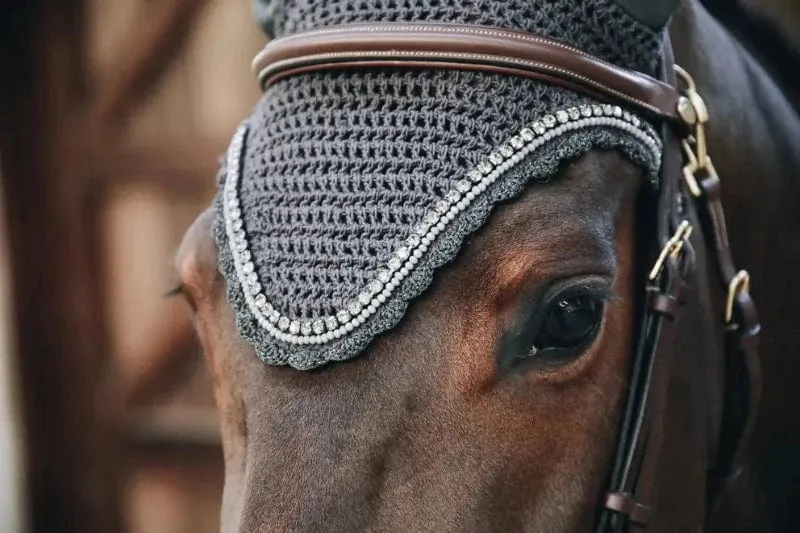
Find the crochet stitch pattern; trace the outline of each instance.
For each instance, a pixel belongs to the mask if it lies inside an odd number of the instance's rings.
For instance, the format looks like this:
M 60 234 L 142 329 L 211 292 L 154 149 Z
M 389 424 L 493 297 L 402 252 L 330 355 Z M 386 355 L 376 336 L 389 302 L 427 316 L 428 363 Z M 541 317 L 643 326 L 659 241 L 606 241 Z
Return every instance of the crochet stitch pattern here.
M 645 119 L 616 106 L 600 106 L 589 98 L 539 81 L 475 72 L 416 69 L 307 73 L 283 79 L 270 87 L 233 141 L 220 181 L 214 232 L 239 331 L 265 362 L 307 369 L 358 355 L 376 336 L 401 321 L 409 302 L 429 287 L 435 269 L 453 260 L 467 236 L 484 225 L 495 203 L 517 197 L 527 184 L 551 180 L 562 163 L 593 149 L 616 149 L 653 177 L 658 171 L 661 144 Z M 287 2 L 275 11 L 274 31 L 280 36 L 320 26 L 373 21 L 403 21 L 458 22 L 521 29 L 562 40 L 614 63 L 651 73 L 660 54 L 660 39 L 610 3 L 599 1 L 457 2 L 405 2 Z

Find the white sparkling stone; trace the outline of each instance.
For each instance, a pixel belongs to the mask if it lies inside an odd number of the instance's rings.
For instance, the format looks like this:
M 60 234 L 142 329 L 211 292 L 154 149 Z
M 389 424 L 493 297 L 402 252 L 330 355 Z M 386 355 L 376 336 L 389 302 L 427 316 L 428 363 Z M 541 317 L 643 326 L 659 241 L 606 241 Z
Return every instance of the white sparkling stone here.
M 510 157 L 514 154 L 514 150 L 511 146 L 507 145 L 502 145 L 499 149 L 500 154 L 505 158 L 509 158 Z
M 250 260 L 251 258 L 251 254 L 249 250 L 245 250 L 240 253 L 240 260 L 244 262 Z
M 622 116 L 622 108 L 619 106 L 614 106 L 612 112 L 613 116 L 618 118 Z
M 320 335 L 324 333 L 325 331 L 325 323 L 322 319 L 318 319 L 313 321 L 312 328 L 315 334 Z
M 450 206 L 450 202 L 449 202 L 445 199 L 441 200 L 439 200 L 434 206 L 434 208 L 435 212 L 439 215 L 446 213 Z
M 472 185 L 469 181 L 465 180 L 459 180 L 455 185 L 456 190 L 457 190 L 462 193 L 466 193 L 471 189 Z
M 254 301 L 255 305 L 259 308 L 264 308 L 267 304 L 266 297 L 262 294 L 258 294 L 254 299 Z
M 546 128 L 551 128 L 555 126 L 557 122 L 556 118 L 552 115 L 547 115 L 541 119 Z
M 261 292 L 261 288 L 260 284 L 256 282 L 248 286 L 248 289 L 251 295 L 255 296 Z
M 410 254 L 410 251 L 408 247 L 402 246 L 404 247 L 397 248 L 399 249 L 395 252 L 397 257 L 402 260 L 404 260 L 408 258 Z
M 502 163 L 504 159 L 503 155 L 499 152 L 495 151 L 489 154 L 489 160 L 494 166 L 498 165 Z
M 288 318 L 284 316 L 282 316 L 278 321 L 278 328 L 285 331 L 289 328 L 290 322 Z
M 599 116 L 603 114 L 603 111 L 600 105 L 594 104 L 593 103 L 592 108 L 593 113 L 595 116 Z
M 478 169 L 474 169 L 470 171 L 469 171 L 467 176 L 471 181 L 476 182 L 480 181 L 483 178 L 483 174 Z
M 238 231 L 242 229 L 243 227 L 243 221 L 240 219 L 235 219 L 232 224 L 232 228 L 234 231 Z
M 524 143 L 523 139 L 519 136 L 513 136 L 509 141 L 510 145 L 515 149 L 521 149 L 524 144 Z
M 421 237 L 425 235 L 428 231 L 431 226 L 423 221 L 422 221 L 415 225 L 413 229 L 413 233 L 417 236 Z
M 448 203 L 453 204 L 459 201 L 461 197 L 461 193 L 457 190 L 450 190 L 445 197 L 445 199 Z
M 294 335 L 296 335 L 300 330 L 300 325 L 298 321 L 292 321 L 289 325 L 289 332 Z
M 388 268 L 392 271 L 395 271 L 401 267 L 401 260 L 397 257 L 396 256 L 391 258 L 387 264 Z
M 369 304 L 371 300 L 371 296 L 370 294 L 366 292 L 361 292 L 357 297 L 358 301 L 363 305 L 367 305 Z
M 429 226 L 433 225 L 434 224 L 438 221 L 438 216 L 436 212 L 431 211 L 426 214 L 423 219 L 423 222 Z
M 368 285 L 368 289 L 370 293 L 374 295 L 375 294 L 379 292 L 383 289 L 383 283 L 377 279 L 373 279 Z
M 520 135 L 526 142 L 530 142 L 531 141 L 535 138 L 535 134 L 532 130 L 528 128 L 525 128 L 520 131 Z
M 391 273 L 387 270 L 383 269 L 378 271 L 376 276 L 379 281 L 383 283 L 387 283 L 391 278 Z M 422 239 L 422 244 L 424 244 L 427 237 Z
M 590 117 L 592 114 L 592 110 L 591 106 L 587 104 L 584 104 L 580 106 L 580 112 L 583 117 Z
M 362 308 L 362 304 L 358 301 L 354 300 L 347 304 L 347 311 L 353 316 L 355 316 L 359 314 Z
M 482 162 L 478 164 L 477 168 L 481 173 L 485 175 L 490 173 L 491 171 L 492 173 L 493 168 L 492 164 L 488 161 L 482 161 Z
M 613 106 L 609 104 L 603 104 L 602 106 L 603 114 L 607 116 L 609 116 L 613 114 Z
M 245 262 L 242 268 L 243 272 L 247 274 L 254 272 L 254 264 L 250 261 L 246 261 L 248 262 Z
M 578 108 L 572 107 L 567 110 L 569 116 L 571 120 L 578 120 L 580 117 L 580 112 Z
M 238 208 L 234 208 L 230 210 L 229 214 L 231 218 L 236 219 L 241 217 L 241 210 Z
M 311 334 L 312 332 L 312 326 L 310 322 L 305 321 L 301 323 L 300 330 L 301 334 L 307 336 Z
M 341 326 L 346 324 L 350 321 L 351 317 L 350 313 L 346 310 L 341 310 L 337 313 L 336 317 Z
M 559 123 L 565 123 L 569 120 L 569 116 L 567 112 L 563 110 L 560 110 L 556 112 L 556 117 Z
M 268 318 L 270 322 L 274 324 L 278 322 L 281 317 L 277 310 L 273 309 L 269 314 Z
M 326 328 L 330 331 L 332 331 L 338 328 L 338 322 L 335 316 L 326 316 L 324 320 Z
M 536 134 L 540 135 L 543 134 L 546 130 L 547 129 L 543 122 L 539 121 L 532 123 L 532 126 L 533 130 Z

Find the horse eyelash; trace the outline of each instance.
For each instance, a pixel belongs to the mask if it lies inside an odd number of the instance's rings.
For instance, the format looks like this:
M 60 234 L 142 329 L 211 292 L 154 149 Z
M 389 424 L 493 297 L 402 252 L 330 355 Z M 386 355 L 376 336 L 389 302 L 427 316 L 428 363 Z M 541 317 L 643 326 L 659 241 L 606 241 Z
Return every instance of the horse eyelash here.
M 162 298 L 167 299 L 172 298 L 177 296 L 181 296 L 185 295 L 185 290 L 183 284 L 178 284 L 168 290 L 162 294 Z

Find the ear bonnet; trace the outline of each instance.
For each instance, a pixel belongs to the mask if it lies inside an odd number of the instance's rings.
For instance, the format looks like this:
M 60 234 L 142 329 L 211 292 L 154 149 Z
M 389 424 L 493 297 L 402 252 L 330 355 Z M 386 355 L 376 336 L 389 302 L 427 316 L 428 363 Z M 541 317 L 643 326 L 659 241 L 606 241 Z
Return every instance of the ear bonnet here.
M 306 369 L 359 356 L 376 337 L 399 323 L 413 300 L 427 290 L 437 269 L 454 259 L 469 235 L 483 227 L 497 203 L 515 199 L 529 184 L 551 180 L 565 161 L 574 160 L 590 150 L 616 150 L 642 169 L 646 178 L 655 179 L 660 165 L 662 145 L 647 117 L 538 80 L 476 71 L 384 68 L 303 73 L 283 78 L 270 86 L 233 139 L 219 181 L 214 228 L 220 263 L 239 332 L 265 363 Z M 318 0 L 256 1 L 257 13 L 267 31 L 277 38 L 314 28 L 369 22 L 430 22 L 467 24 L 521 30 L 561 41 L 618 66 L 655 76 L 662 50 L 661 34 L 642 24 L 611 0 Z

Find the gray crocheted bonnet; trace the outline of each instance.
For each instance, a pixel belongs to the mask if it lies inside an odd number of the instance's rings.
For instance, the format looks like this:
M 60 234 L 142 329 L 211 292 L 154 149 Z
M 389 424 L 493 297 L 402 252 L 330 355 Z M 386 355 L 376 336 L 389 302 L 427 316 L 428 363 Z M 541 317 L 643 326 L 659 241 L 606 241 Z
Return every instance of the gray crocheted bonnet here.
M 513 199 L 528 185 L 553 178 L 562 163 L 594 149 L 616 149 L 654 178 L 660 165 L 661 144 L 647 118 L 615 105 L 602 105 L 585 96 L 543 82 L 506 75 L 435 69 L 379 69 L 318 72 L 291 76 L 272 84 L 234 137 L 219 180 L 214 229 L 220 263 L 241 335 L 266 363 L 305 369 L 358 356 L 378 335 L 400 323 L 410 303 L 430 286 L 436 269 L 455 259 L 467 236 L 482 227 L 496 203 Z M 315 27 L 377 21 L 459 23 L 522 30 L 560 40 L 617 65 L 654 75 L 661 57 L 662 35 L 637 22 L 611 0 L 295 0 L 259 2 L 265 26 L 276 38 Z

